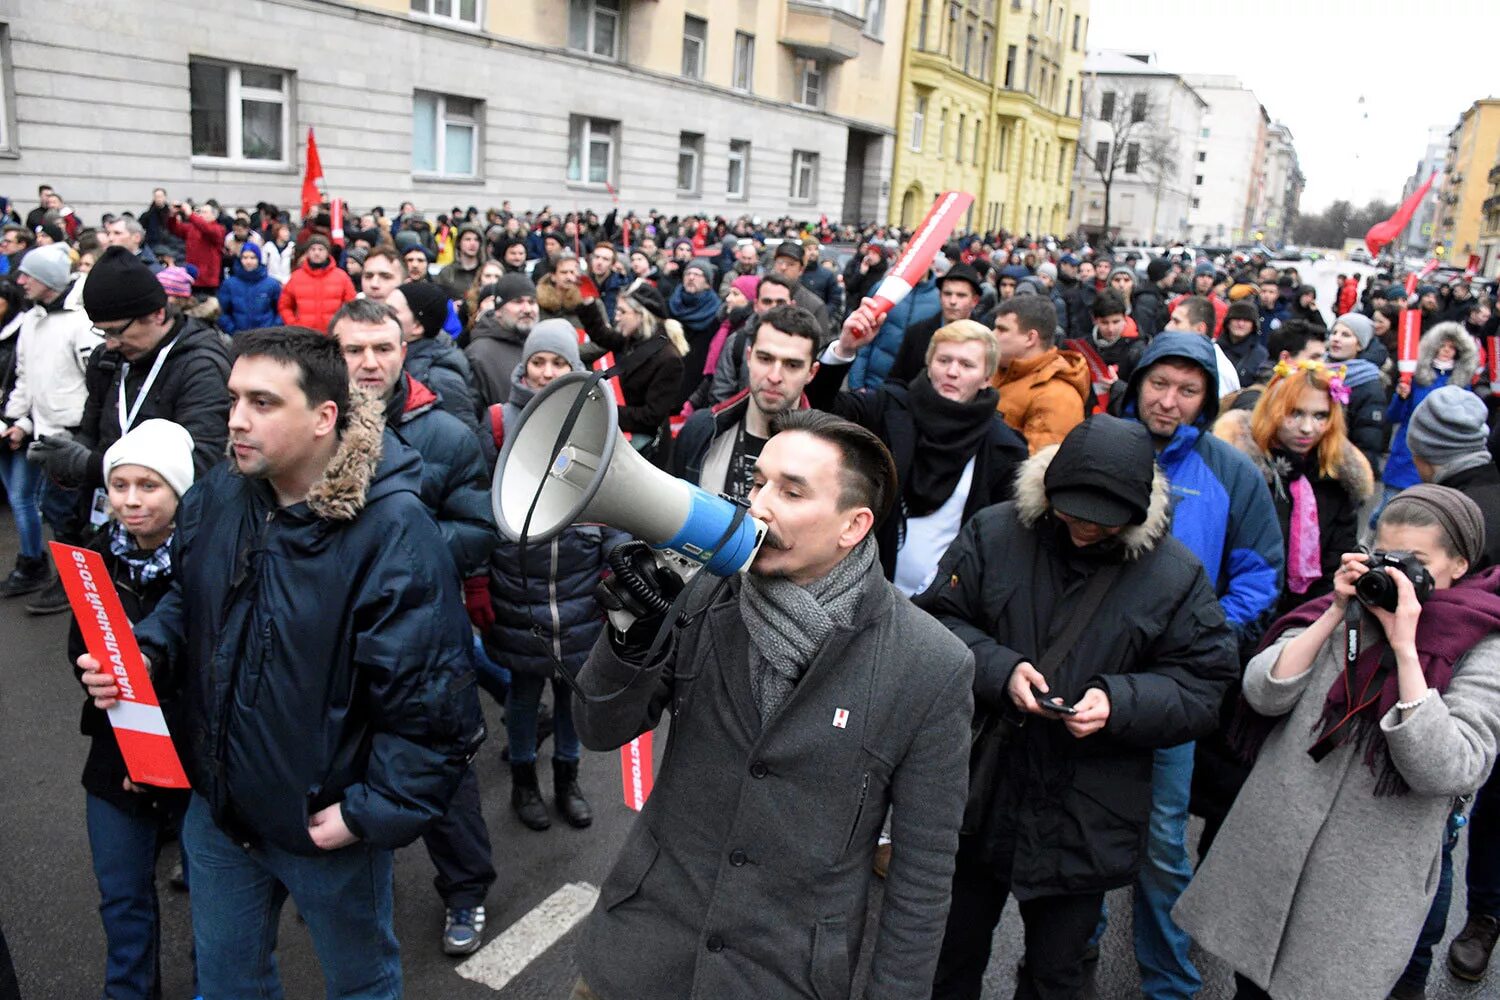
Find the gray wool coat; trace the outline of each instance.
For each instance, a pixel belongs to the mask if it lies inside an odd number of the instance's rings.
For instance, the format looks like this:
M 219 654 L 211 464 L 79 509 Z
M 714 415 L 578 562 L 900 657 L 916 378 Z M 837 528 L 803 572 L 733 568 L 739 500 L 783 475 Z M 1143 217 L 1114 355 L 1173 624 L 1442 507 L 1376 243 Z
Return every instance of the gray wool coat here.
M 1274 681 L 1269 674 L 1286 642 L 1302 630 L 1291 630 L 1247 665 L 1243 690 L 1248 703 L 1263 715 L 1288 717 L 1268 738 L 1216 841 L 1172 913 L 1175 921 L 1203 947 L 1267 990 L 1275 1000 L 1368 1000 L 1385 996 L 1404 970 L 1436 890 L 1445 824 L 1455 797 L 1474 792 L 1491 772 L 1500 738 L 1500 636 L 1486 637 L 1458 662 L 1453 680 L 1443 696 L 1432 695 L 1403 722 L 1394 708 L 1380 723 L 1395 765 L 1411 789 L 1405 795 L 1374 797 L 1375 773 L 1365 764 L 1362 751 L 1347 743 L 1316 763 L 1307 753 L 1329 689 L 1342 670 L 1343 629 L 1338 629 L 1302 676 Z
M 621 661 L 605 635 L 578 677 L 590 694 L 626 693 L 599 705 L 573 700 L 580 737 L 592 749 L 611 749 L 654 727 L 666 707 L 674 716 L 656 785 L 582 929 L 578 956 L 582 976 L 602 1000 L 848 999 L 865 926 L 872 857 L 888 806 L 892 807 L 893 850 L 866 997 L 870 1000 L 908 1000 L 929 995 L 944 928 L 966 791 L 973 676 L 973 657 L 958 639 L 894 590 L 875 561 L 863 582 L 864 595 L 852 621 L 837 626 L 779 712 L 763 728 L 750 688 L 747 635 L 738 604 L 738 580 L 731 581 L 725 598 L 677 634 L 666 660 L 678 674 L 672 682 L 661 664 L 642 670 Z

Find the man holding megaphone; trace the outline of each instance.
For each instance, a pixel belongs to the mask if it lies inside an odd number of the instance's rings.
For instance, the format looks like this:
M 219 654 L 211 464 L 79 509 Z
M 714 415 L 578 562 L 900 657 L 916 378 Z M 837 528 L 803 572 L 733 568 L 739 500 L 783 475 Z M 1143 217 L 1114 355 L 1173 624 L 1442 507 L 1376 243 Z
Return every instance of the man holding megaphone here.
M 929 994 L 944 925 L 965 794 L 974 661 L 963 643 L 909 603 L 884 579 L 872 533 L 897 499 L 896 469 L 889 452 L 871 432 L 827 413 L 804 411 L 784 415 L 755 460 L 748 514 L 765 527 L 765 538 L 745 573 L 732 578 L 706 610 L 677 626 L 657 657 L 649 657 L 664 616 L 640 618 L 622 632 L 615 617 L 576 679 L 575 716 L 582 741 L 592 749 L 612 749 L 655 727 L 667 707 L 674 720 L 659 778 L 581 934 L 577 997 L 615 1000 L 678 1000 L 683 997 L 848 997 L 864 929 L 872 858 L 888 807 L 895 841 L 867 992 L 869 998 L 907 998 Z

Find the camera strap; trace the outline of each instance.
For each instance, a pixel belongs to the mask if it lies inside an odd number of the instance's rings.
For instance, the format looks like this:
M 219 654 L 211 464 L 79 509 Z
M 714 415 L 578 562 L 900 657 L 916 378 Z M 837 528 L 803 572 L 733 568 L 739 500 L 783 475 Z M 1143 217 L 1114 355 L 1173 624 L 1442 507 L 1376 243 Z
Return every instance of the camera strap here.
M 1356 695 L 1357 669 L 1365 608 L 1356 600 L 1350 600 L 1346 606 L 1343 626 L 1344 644 L 1341 682 L 1344 686 L 1346 703 L 1349 707 L 1345 714 L 1308 749 L 1308 753 L 1315 762 L 1319 762 L 1349 739 L 1347 725 L 1361 713 L 1378 700 L 1391 659 L 1389 652 L 1383 654 L 1379 665 L 1361 690 Z

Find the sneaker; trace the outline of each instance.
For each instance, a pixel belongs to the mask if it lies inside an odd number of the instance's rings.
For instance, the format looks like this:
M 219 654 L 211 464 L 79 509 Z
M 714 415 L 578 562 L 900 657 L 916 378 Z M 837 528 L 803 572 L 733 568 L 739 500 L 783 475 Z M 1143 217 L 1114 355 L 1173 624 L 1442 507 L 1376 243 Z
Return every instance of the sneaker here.
M 23 556 L 18 556 L 13 570 L 0 586 L 0 597 L 15 597 L 32 593 L 43 588 L 49 580 L 50 570 L 47 560 L 43 557 L 30 558 Z
M 26 604 L 25 609 L 29 614 L 40 616 L 65 612 L 70 609 L 70 604 L 61 579 L 55 577 L 36 597 Z
M 442 946 L 445 954 L 455 956 L 472 954 L 480 948 L 486 919 L 484 906 L 469 908 L 450 908 L 446 910 L 445 926 L 442 939 Z
M 1451 943 L 1448 956 L 1449 969 L 1457 978 L 1477 983 L 1484 975 L 1500 934 L 1500 920 L 1492 916 L 1471 914 L 1463 930 Z

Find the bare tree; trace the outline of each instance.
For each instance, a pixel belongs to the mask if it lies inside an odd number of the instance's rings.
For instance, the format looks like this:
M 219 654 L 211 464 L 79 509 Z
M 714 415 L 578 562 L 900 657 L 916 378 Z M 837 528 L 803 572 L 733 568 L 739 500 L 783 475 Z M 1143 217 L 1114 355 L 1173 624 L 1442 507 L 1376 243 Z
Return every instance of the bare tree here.
M 1108 238 L 1111 225 L 1112 194 L 1115 183 L 1123 175 L 1141 178 L 1153 184 L 1159 197 L 1161 188 L 1176 175 L 1178 167 L 1178 141 L 1163 119 L 1165 110 L 1154 94 L 1146 89 L 1123 88 L 1118 90 L 1100 90 L 1097 100 L 1086 100 L 1085 108 L 1086 121 L 1091 118 L 1100 127 L 1094 133 L 1096 141 L 1093 149 L 1080 142 L 1079 154 L 1099 178 L 1104 191 L 1103 235 Z M 1110 135 L 1108 141 L 1098 136 L 1104 130 Z

